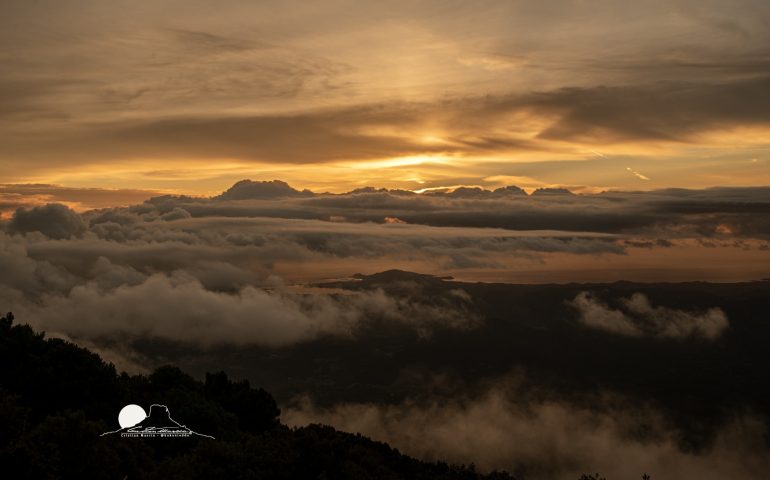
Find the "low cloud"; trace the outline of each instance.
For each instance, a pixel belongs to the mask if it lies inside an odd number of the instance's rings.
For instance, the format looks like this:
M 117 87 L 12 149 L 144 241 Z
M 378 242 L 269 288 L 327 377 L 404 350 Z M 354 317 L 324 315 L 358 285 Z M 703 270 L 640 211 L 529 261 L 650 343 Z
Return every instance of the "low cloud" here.
M 30 305 L 20 313 L 31 323 L 43 329 L 64 332 L 73 337 L 90 339 L 109 338 L 152 338 L 198 345 L 204 347 L 225 344 L 245 345 L 250 344 L 277 346 L 308 339 L 323 333 L 342 334 L 351 328 L 357 312 L 352 309 L 346 310 L 327 298 L 314 298 L 312 308 L 304 307 L 299 299 L 274 294 L 252 287 L 245 287 L 234 294 L 206 290 L 200 283 L 182 274 L 173 276 L 153 275 L 136 285 L 121 285 L 105 292 L 95 284 L 77 285 L 66 295 L 43 295 L 42 306 Z
M 640 478 L 643 472 L 655 478 L 696 478 L 706 480 L 745 480 L 761 478 L 770 467 L 770 462 L 762 446 L 766 428 L 759 417 L 738 416 L 718 432 L 710 448 L 698 453 L 686 453 L 679 448 L 675 433 L 667 428 L 664 420 L 654 411 L 620 399 L 595 398 L 589 406 L 580 406 L 556 400 L 521 401 L 531 396 L 526 392 L 495 387 L 479 397 L 406 402 L 394 405 L 347 403 L 325 408 L 317 406 L 307 397 L 297 399 L 292 406 L 283 408 L 282 420 L 289 425 L 296 426 L 312 423 L 328 424 L 347 431 L 357 432 L 386 442 L 405 453 L 429 460 L 440 460 L 477 465 L 481 470 L 505 469 L 525 478 L 540 480 L 573 480 L 583 473 L 600 472 L 608 478 Z
M 354 337 L 358 328 L 377 321 L 400 325 L 413 329 L 419 336 L 428 337 L 437 329 L 474 329 L 482 321 L 474 311 L 472 298 L 460 290 L 428 298 L 396 298 L 378 290 L 363 292 L 296 294 L 282 288 L 280 279 L 273 276 L 262 277 L 224 262 L 200 261 L 162 273 L 142 266 L 139 258 L 121 264 L 112 262 L 102 255 L 90 261 L 71 257 L 74 266 L 32 258 L 22 243 L 7 242 L 0 254 L 0 266 L 5 274 L 0 279 L 0 303 L 37 328 L 62 336 L 99 344 L 130 342 L 140 339 L 157 339 L 188 344 L 204 348 L 222 345 L 260 345 L 273 347 L 297 343 L 325 335 Z M 148 261 L 158 263 L 159 251 L 150 255 Z M 179 263 L 185 263 L 188 257 L 183 253 Z
M 720 308 L 711 308 L 703 312 L 691 312 L 661 306 L 657 307 L 652 305 L 646 295 L 636 292 L 629 298 L 623 298 L 618 301 L 620 308 L 615 309 L 607 305 L 590 293 L 585 291 L 578 294 L 569 304 L 579 312 L 579 321 L 587 327 L 625 336 L 647 336 L 678 339 L 691 338 L 715 339 L 722 335 L 729 326 L 728 318 Z
M 168 212 L 160 216 L 161 220 L 170 221 L 191 218 L 191 214 L 186 210 L 182 208 L 176 207 Z

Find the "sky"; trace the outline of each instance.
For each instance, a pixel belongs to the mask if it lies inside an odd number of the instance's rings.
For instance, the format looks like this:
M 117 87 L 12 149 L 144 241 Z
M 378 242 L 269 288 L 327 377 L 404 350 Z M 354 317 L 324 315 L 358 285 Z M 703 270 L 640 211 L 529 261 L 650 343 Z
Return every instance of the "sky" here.
M 99 196 L 87 206 L 128 205 L 148 191 L 214 196 L 241 179 L 286 181 L 296 188 L 340 193 L 368 185 L 417 191 L 462 186 L 567 187 L 577 192 L 769 185 L 770 173 L 770 6 L 765 0 L 610 1 L 606 0 L 482 1 L 208 1 L 0 0 L 0 183 L 8 190 L 37 185 L 37 196 L 82 206 L 77 198 Z
M 18 1 L 0 0 L 0 222 L 6 254 L 28 256 L 27 272 L 47 272 L 49 264 L 64 269 L 68 291 L 85 274 L 60 255 L 63 248 L 93 267 L 103 259 L 146 275 L 186 273 L 208 288 L 295 284 L 397 268 L 470 280 L 542 283 L 576 281 L 741 281 L 765 278 L 770 224 L 770 4 L 765 1 L 493 1 L 207 1 Z M 172 263 L 165 248 L 195 251 Z M 147 254 L 138 260 L 115 245 Z M 546 188 L 556 195 L 525 195 Z M 207 279 L 213 267 L 218 281 Z

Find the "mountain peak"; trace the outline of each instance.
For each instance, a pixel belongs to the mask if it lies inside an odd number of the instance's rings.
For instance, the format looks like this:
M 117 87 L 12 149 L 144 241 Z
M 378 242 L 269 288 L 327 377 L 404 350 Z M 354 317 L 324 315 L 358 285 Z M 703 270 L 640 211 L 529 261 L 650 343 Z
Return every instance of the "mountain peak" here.
M 268 199 L 288 197 L 306 197 L 314 195 L 312 191 L 306 190 L 298 191 L 285 182 L 280 180 L 264 181 L 253 181 L 249 179 L 245 179 L 235 183 L 233 186 L 215 198 L 221 200 L 249 200 Z
M 518 196 L 527 196 L 526 191 L 519 187 L 514 185 L 508 185 L 510 186 L 501 187 L 496 189 L 492 192 L 494 195 L 501 196 L 515 195 Z
M 543 195 L 575 195 L 571 191 L 565 188 L 538 188 L 531 194 L 539 196 Z

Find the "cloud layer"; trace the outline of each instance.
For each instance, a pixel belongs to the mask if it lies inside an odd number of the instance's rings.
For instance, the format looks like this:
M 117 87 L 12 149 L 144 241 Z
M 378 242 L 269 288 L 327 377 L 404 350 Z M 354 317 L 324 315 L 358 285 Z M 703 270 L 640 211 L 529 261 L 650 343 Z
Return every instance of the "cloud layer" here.
M 1 234 L 2 302 L 41 328 L 77 339 L 153 337 L 207 346 L 229 344 L 287 345 L 325 335 L 351 335 L 362 321 L 373 317 L 408 325 L 426 337 L 436 328 L 472 328 L 477 319 L 472 300 L 459 295 L 402 301 L 380 292 L 348 295 L 332 292 L 304 295 L 295 285 L 395 268 L 476 279 L 536 271 L 541 281 L 589 280 L 584 265 L 629 279 L 635 265 L 643 275 L 649 275 L 649 260 L 661 265 L 660 277 L 667 278 L 679 269 L 697 279 L 703 275 L 689 270 L 692 258 L 710 259 L 715 250 L 736 261 L 715 274 L 740 279 L 755 278 L 767 254 L 768 223 L 760 213 L 767 208 L 766 189 L 675 190 L 577 195 L 556 191 L 529 196 L 514 187 L 492 191 L 467 188 L 419 193 L 368 188 L 336 196 L 296 190 L 284 183 L 242 181 L 219 197 L 201 198 L 165 195 L 128 207 L 93 210 L 79 214 L 64 205 L 53 204 L 17 209 Z M 717 338 L 729 325 L 722 311 L 691 312 L 652 305 L 642 294 L 607 305 L 584 292 L 571 301 L 586 326 L 634 336 Z
M 392 298 L 380 291 L 334 297 L 329 295 L 306 296 L 276 293 L 247 286 L 231 294 L 208 290 L 195 280 L 180 274 L 169 276 L 157 274 L 140 280 L 137 284 L 122 284 L 109 290 L 94 282 L 76 286 L 66 295 L 43 295 L 40 299 L 42 305 L 23 305 L 20 313 L 39 325 L 74 338 L 130 341 L 145 338 L 179 342 L 205 348 L 224 345 L 258 345 L 274 347 L 310 340 L 323 335 L 352 336 L 358 325 L 378 319 L 413 327 L 426 336 L 435 328 L 470 328 L 478 321 L 474 314 L 463 307 L 462 298 L 457 304 L 416 302 Z M 110 266 L 103 262 L 98 266 L 106 270 Z M 111 280 L 119 273 L 113 270 Z

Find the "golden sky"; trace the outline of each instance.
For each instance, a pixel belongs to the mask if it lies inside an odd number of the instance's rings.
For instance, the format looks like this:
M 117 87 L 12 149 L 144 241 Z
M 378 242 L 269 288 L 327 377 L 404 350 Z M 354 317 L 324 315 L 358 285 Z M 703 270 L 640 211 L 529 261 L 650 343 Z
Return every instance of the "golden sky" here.
M 367 185 L 415 190 L 461 185 L 491 187 L 515 184 L 528 189 L 562 185 L 581 192 L 606 189 L 643 190 L 672 187 L 769 185 L 770 177 L 770 4 L 766 1 L 613 1 L 549 0 L 533 2 L 489 1 L 235 1 L 231 0 L 35 1 L 1 0 L 0 5 L 0 184 L 54 184 L 69 188 L 136 189 L 214 195 L 241 178 L 286 180 L 295 187 L 336 193 Z

